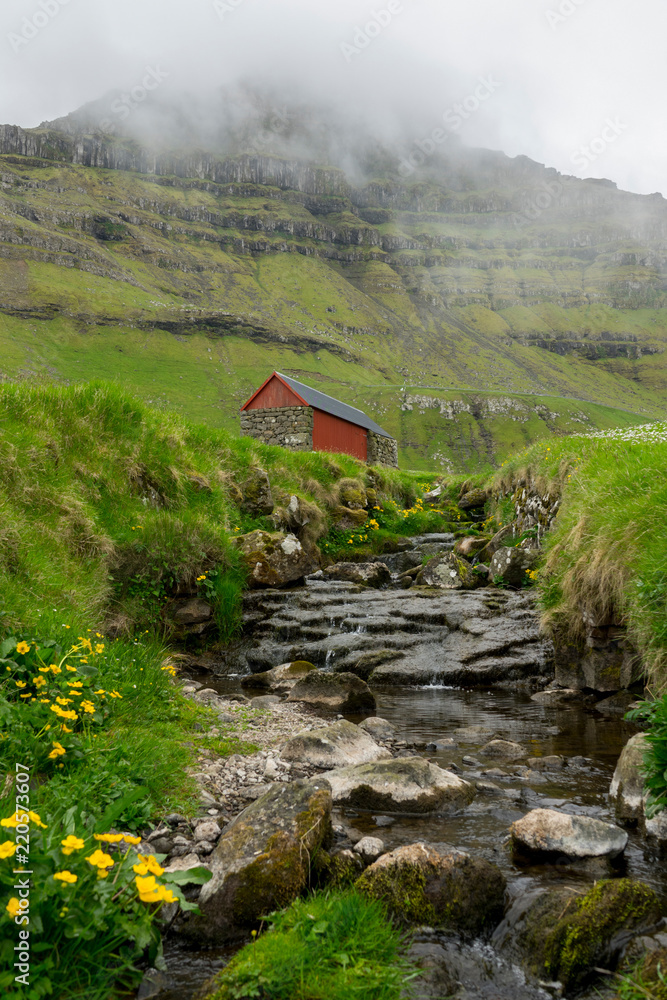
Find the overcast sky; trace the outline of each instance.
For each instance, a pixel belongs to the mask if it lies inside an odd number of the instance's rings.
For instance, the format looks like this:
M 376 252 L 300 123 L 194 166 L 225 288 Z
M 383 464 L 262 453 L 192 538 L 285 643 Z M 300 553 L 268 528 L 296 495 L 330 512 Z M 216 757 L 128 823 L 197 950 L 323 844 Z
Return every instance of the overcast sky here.
M 0 122 L 30 127 L 65 114 L 113 89 L 139 87 L 149 68 L 173 87 L 201 92 L 239 77 L 261 76 L 279 86 L 294 80 L 307 95 L 326 95 L 380 123 L 415 109 L 416 140 L 423 140 L 458 103 L 468 109 L 457 132 L 466 144 L 502 149 L 511 156 L 522 154 L 575 176 L 609 177 L 625 190 L 667 193 L 667 131 L 665 127 L 665 39 L 667 35 L 666 0 L 436 0 L 151 0 L 4 0 L 0 14 Z

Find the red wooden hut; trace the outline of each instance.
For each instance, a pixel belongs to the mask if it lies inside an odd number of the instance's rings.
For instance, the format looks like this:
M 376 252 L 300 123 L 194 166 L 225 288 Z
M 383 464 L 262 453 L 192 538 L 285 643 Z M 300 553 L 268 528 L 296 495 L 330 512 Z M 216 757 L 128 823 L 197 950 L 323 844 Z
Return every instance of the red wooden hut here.
M 270 444 L 277 444 L 296 450 L 314 450 L 347 453 L 363 461 L 397 466 L 397 448 L 395 440 L 363 412 L 321 392 L 274 371 L 241 408 L 241 432 Z

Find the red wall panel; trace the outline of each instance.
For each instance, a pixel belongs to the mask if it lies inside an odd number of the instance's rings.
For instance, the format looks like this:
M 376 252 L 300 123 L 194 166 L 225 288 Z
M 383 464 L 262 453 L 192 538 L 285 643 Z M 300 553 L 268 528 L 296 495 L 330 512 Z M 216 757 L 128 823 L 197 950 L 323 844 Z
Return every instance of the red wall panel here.
M 363 428 L 320 410 L 314 409 L 313 436 L 313 450 L 347 453 L 363 461 L 367 461 L 367 431 Z
M 258 409 L 279 407 L 298 406 L 304 405 L 295 393 L 291 389 L 278 379 L 274 377 L 266 384 L 249 404 L 246 409 Z

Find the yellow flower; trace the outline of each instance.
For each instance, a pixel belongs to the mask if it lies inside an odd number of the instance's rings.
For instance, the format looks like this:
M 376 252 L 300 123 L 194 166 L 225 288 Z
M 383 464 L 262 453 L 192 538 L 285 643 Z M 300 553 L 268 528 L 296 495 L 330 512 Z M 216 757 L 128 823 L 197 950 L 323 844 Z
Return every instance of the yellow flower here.
M 66 870 L 54 873 L 54 879 L 61 881 L 68 884 L 73 884 L 78 880 L 78 876 Z
M 30 649 L 30 645 L 24 641 L 17 644 L 16 651 L 20 654 L 27 654 Z
M 107 692 L 103 689 L 100 689 L 96 691 L 95 690 L 94 694 L 99 695 L 105 695 L 106 693 Z
M 77 688 L 82 686 L 84 681 L 80 680 L 77 680 L 73 681 L 68 681 L 66 685 L 72 688 Z
M 109 692 L 110 696 L 110 697 L 123 699 L 122 698 L 123 696 L 118 692 L 114 690 L 115 691 Z
M 114 866 L 114 861 L 111 856 L 98 849 L 85 859 L 91 866 L 104 869 Z
M 66 711 L 60 708 L 56 705 L 51 705 L 50 707 L 51 711 L 55 712 L 59 717 L 66 719 L 73 720 L 77 720 L 78 716 L 76 712 L 72 710 Z
M 66 670 L 70 672 L 77 672 L 77 668 L 73 666 L 67 665 L 66 666 Z
M 20 689 L 24 688 L 27 686 L 25 681 L 15 681 L 15 685 Z
M 80 708 L 84 710 L 88 714 L 93 714 L 95 711 L 95 706 L 91 701 L 85 700 L 80 703 Z
M 3 860 L 13 856 L 15 853 L 17 848 L 15 842 L 11 841 L 6 841 L 0 845 L 0 859 Z
M 47 666 L 43 666 L 38 668 L 40 672 L 44 673 L 51 672 L 51 668 Z
M 52 750 L 50 754 L 48 755 L 49 759 L 55 759 L 65 754 L 66 751 L 59 742 L 55 742 Z
M 56 703 L 60 705 L 66 706 L 70 704 L 71 704 L 71 699 L 66 699 L 61 697 L 57 697 L 56 699 Z
M 73 730 L 69 728 L 63 723 L 60 728 L 62 732 L 70 734 L 74 731 Z
M 44 686 L 48 683 L 45 677 L 39 676 L 41 677 L 36 677 L 33 683 L 36 688 L 39 689 Z
M 156 882 L 154 876 L 143 877 L 139 876 L 134 880 L 142 902 L 159 902 L 162 897 L 161 888 Z
M 10 918 L 14 919 L 17 914 L 21 908 L 19 899 L 13 896 L 9 901 L 6 907 L 6 910 L 10 917 Z
M 56 665 L 52 665 L 49 669 L 54 675 L 58 675 L 62 673 L 62 670 L 60 666 Z
M 49 703 L 49 699 L 47 698 L 43 699 L 40 699 L 40 703 L 44 704 L 48 704 Z
M 134 865 L 133 870 L 140 875 L 146 875 L 149 873 L 155 876 L 160 876 L 164 873 L 164 869 L 159 864 L 153 855 L 139 855 L 140 864 Z
M 68 835 L 65 839 L 61 841 L 62 849 L 62 854 L 69 855 L 75 850 L 81 850 L 84 846 L 84 840 L 73 835 Z
M 161 897 L 161 901 L 168 904 L 173 903 L 178 901 L 176 896 L 173 891 L 168 889 L 164 886 L 159 886 L 159 892 Z
M 127 843 L 131 845 L 135 846 L 141 843 L 141 837 L 132 836 L 125 834 L 122 839 Z
M 103 652 L 105 648 L 105 644 L 101 643 L 97 643 L 95 647 L 95 653 L 99 654 Z
M 47 829 L 47 825 L 42 822 L 40 817 L 37 813 L 33 811 L 29 811 L 29 817 L 31 822 L 36 825 L 43 829 Z

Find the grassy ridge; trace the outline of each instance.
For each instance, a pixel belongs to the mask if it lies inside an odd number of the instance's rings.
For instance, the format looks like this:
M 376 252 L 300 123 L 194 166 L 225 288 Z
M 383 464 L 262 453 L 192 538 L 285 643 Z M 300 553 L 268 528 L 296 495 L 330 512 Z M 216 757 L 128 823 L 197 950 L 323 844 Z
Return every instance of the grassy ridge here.
M 614 615 L 627 624 L 629 638 L 638 650 L 657 689 L 661 689 L 667 681 L 667 537 L 664 528 L 667 512 L 667 424 L 659 424 L 561 440 L 549 438 L 509 460 L 495 478 L 494 487 L 506 491 L 523 478 L 539 492 L 562 493 L 562 504 L 554 528 L 546 538 L 546 560 L 539 577 L 545 623 L 557 633 L 581 639 L 584 633 L 583 611 L 602 621 Z

